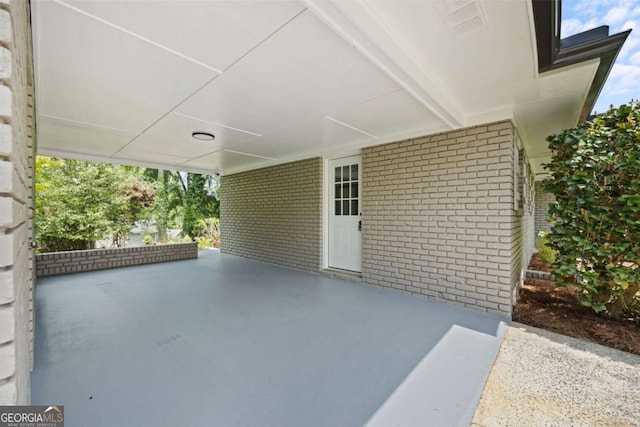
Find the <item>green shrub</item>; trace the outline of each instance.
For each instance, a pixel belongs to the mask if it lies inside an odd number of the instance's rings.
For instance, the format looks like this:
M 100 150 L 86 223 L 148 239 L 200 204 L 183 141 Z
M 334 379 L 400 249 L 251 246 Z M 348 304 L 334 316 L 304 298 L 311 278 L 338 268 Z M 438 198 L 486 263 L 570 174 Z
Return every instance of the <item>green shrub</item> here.
M 143 232 L 142 236 L 143 244 L 146 245 L 155 245 L 156 243 L 155 237 L 155 233 L 149 230 Z
M 210 248 L 210 243 L 208 239 L 204 237 L 200 236 L 201 237 L 197 237 L 196 240 L 198 244 L 198 251 L 208 249 Z
M 549 218 L 554 223 L 548 236 L 548 245 L 559 252 L 552 268 L 561 282 L 576 285 L 581 303 L 598 311 L 606 311 L 613 315 L 638 309 L 637 299 L 640 288 L 640 182 L 640 106 L 636 101 L 599 115 L 591 122 L 580 123 L 577 127 L 549 137 L 549 146 L 552 151 L 552 161 L 545 167 L 552 175 L 544 181 L 545 191 L 553 193 L 557 202 L 550 207 Z
M 558 252 L 549 245 L 549 238 L 548 236 L 549 232 L 541 231 L 538 235 L 538 241 L 536 245 L 536 248 L 540 257 L 546 264 L 551 265 L 555 262 L 557 253 Z
M 198 243 L 198 249 L 201 250 L 211 248 L 219 248 L 220 244 L 219 223 L 219 219 L 212 217 L 210 218 L 205 218 L 198 221 L 198 236 L 195 238 Z

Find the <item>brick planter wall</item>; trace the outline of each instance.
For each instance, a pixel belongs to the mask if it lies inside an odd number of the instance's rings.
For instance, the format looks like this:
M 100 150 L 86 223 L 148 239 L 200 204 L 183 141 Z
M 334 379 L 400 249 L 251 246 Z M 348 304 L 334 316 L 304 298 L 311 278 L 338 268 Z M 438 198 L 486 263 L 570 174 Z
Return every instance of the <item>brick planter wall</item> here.
M 555 281 L 555 275 L 552 274 L 554 273 L 539 271 L 531 270 L 527 270 L 526 273 L 526 278 L 541 279 Z
M 137 265 L 198 258 L 198 249 L 196 241 L 191 243 L 183 243 L 151 246 L 75 251 L 45 253 L 36 255 L 36 276 L 41 277 L 90 271 Z

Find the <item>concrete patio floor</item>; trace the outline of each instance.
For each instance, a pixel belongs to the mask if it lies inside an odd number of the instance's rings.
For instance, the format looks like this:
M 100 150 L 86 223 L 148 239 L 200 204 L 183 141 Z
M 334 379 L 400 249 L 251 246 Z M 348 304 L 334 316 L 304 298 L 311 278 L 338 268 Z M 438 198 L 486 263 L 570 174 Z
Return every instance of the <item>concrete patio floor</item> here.
M 32 404 L 65 404 L 66 426 L 78 426 L 364 426 L 469 426 L 506 329 L 503 319 L 383 289 L 294 270 L 209 251 L 192 260 L 38 279 L 36 292 L 37 316 L 35 367 L 32 377 Z

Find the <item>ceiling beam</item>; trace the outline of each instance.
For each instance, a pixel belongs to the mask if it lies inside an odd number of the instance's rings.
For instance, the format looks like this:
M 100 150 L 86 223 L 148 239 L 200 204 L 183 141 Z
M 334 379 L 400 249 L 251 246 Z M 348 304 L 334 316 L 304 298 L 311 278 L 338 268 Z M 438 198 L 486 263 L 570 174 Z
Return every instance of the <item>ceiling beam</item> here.
M 303 4 L 321 20 L 417 100 L 421 104 L 444 122 L 452 129 L 464 127 L 464 115 L 459 107 L 452 102 L 453 96 L 447 96 L 426 72 L 389 33 L 381 24 L 363 1 L 340 2 L 317 0 L 302 0 Z

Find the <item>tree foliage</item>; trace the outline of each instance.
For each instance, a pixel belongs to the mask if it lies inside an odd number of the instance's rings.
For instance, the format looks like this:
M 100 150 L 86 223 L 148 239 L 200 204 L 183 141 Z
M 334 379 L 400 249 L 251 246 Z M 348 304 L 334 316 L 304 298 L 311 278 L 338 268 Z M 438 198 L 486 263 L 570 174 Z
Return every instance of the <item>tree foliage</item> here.
M 44 251 L 57 251 L 87 249 L 94 248 L 95 242 L 112 235 L 117 244 L 154 200 L 154 190 L 142 180 L 135 177 L 135 169 L 101 163 L 73 160 L 68 160 L 39 156 L 36 161 L 36 188 L 35 217 L 37 238 Z
M 219 196 L 217 190 L 217 179 L 212 176 L 172 171 L 112 165 L 87 161 L 69 160 L 39 156 L 36 163 L 36 223 L 38 239 L 42 250 L 47 251 L 74 250 L 94 248 L 96 242 L 110 237 L 116 246 L 124 246 L 130 231 L 137 221 L 143 219 L 157 226 L 159 242 L 165 243 L 169 240 L 167 229 L 183 228 L 183 235 L 193 239 L 206 237 L 213 219 L 219 217 Z
M 553 153 L 552 160 L 546 167 L 552 176 L 544 181 L 545 191 L 553 193 L 558 202 L 550 206 L 549 217 L 553 224 L 549 236 L 549 245 L 558 251 L 556 261 L 553 265 L 556 276 L 564 283 L 577 286 L 579 297 L 584 305 L 592 307 L 596 311 L 606 311 L 615 316 L 638 307 L 638 292 L 640 288 L 640 183 L 640 106 L 636 101 L 599 115 L 592 122 L 586 122 L 548 138 L 549 146 Z
M 164 170 L 146 169 L 145 176 L 149 179 L 156 182 L 157 196 L 153 211 L 153 219 L 157 227 L 160 242 L 167 242 L 167 228 L 172 227 L 181 228 L 183 236 L 194 239 L 202 235 L 206 228 L 207 220 L 219 217 L 219 198 L 217 178 L 211 175 L 170 171 Z
M 187 185 L 185 197 L 183 225 L 182 229 L 184 235 L 194 239 L 200 235 L 203 229 L 204 219 L 219 216 L 219 202 L 216 191 L 215 178 L 209 175 L 205 175 L 192 173 L 188 173 L 186 179 Z
M 155 199 L 155 192 L 154 188 L 143 181 L 134 176 L 128 177 L 119 187 L 120 196 L 124 196 L 124 203 L 111 211 L 112 217 L 110 219 L 113 224 L 113 239 L 115 244 L 120 247 L 125 245 L 131 228 L 153 204 Z
M 158 196 L 156 200 L 156 205 L 154 213 L 156 213 L 156 224 L 158 231 L 158 238 L 161 243 L 166 243 L 168 239 L 167 230 L 169 226 L 169 214 L 170 210 L 169 193 L 169 174 L 162 170 L 158 177 Z
M 157 193 L 151 216 L 157 228 L 158 234 L 158 239 L 162 244 L 168 241 L 167 229 L 171 228 L 181 228 L 184 211 L 184 194 L 186 188 L 184 184 L 180 173 L 175 171 L 151 169 L 145 169 L 144 176 L 154 183 Z

